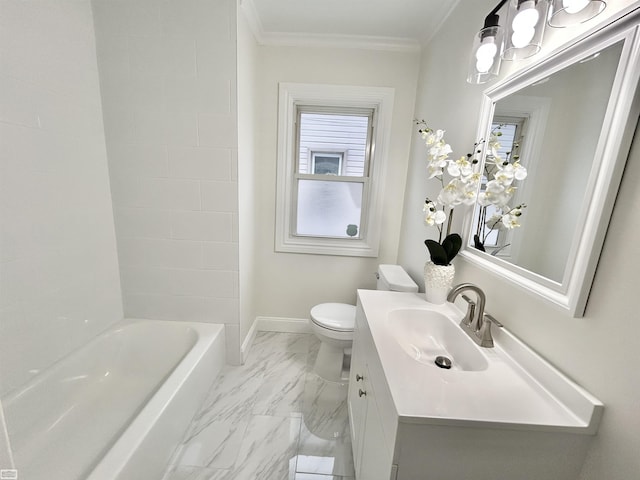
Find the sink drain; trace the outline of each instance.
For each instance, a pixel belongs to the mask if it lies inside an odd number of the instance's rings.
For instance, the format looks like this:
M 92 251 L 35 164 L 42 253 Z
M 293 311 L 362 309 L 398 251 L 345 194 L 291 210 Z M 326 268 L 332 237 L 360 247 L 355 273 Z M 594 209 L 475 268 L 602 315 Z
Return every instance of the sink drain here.
M 435 364 L 439 367 L 445 369 L 449 369 L 452 367 L 452 363 L 450 359 L 444 356 L 437 356 L 435 360 Z

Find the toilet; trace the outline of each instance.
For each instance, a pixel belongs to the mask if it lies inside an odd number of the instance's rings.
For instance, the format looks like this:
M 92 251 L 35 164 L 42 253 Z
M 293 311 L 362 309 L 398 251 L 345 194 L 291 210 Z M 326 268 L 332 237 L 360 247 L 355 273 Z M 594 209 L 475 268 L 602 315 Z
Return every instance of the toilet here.
M 354 305 L 339 303 L 323 303 L 314 306 L 311 310 L 309 323 L 312 331 L 320 341 L 320 347 L 314 367 L 315 373 L 326 380 L 337 382 L 344 381 L 348 378 L 348 370 L 355 323 L 356 309 Z M 405 292 L 418 292 L 418 287 L 401 266 L 384 264 L 378 266 L 377 279 L 377 290 L 381 290 Z M 346 375 L 342 375 L 345 370 Z

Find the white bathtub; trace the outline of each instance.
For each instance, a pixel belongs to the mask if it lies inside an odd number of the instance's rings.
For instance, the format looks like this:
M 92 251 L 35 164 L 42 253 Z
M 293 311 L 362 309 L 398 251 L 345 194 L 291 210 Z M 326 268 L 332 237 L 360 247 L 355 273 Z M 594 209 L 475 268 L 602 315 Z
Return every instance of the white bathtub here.
M 200 323 L 136 320 L 126 320 L 36 377 L 24 387 L 2 399 L 12 449 L 19 478 L 27 480 L 117 480 L 153 480 L 161 478 L 170 458 L 208 389 L 224 363 L 225 347 L 223 326 Z

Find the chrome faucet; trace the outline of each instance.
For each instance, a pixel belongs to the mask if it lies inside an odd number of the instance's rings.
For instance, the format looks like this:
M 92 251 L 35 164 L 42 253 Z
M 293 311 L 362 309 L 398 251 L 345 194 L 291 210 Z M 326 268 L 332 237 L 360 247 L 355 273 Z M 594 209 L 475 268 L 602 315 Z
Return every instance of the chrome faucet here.
M 491 323 L 495 323 L 497 326 L 502 327 L 502 325 L 490 315 L 484 312 L 486 301 L 486 297 L 483 291 L 476 285 L 469 283 L 463 283 L 452 288 L 447 297 L 447 301 L 453 303 L 459 295 L 466 291 L 473 291 L 477 296 L 476 302 L 473 302 L 466 294 L 461 297 L 466 301 L 468 305 L 466 314 L 460 324 L 461 328 L 481 347 L 493 347 L 493 339 L 491 333 Z

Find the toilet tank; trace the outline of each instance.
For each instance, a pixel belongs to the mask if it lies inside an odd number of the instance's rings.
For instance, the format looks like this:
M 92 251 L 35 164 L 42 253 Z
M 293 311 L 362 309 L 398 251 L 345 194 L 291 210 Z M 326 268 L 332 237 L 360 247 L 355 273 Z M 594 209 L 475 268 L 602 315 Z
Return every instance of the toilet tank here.
M 377 290 L 395 291 L 402 292 L 418 292 L 418 286 L 401 266 L 397 265 L 382 264 L 378 266 L 377 279 Z

